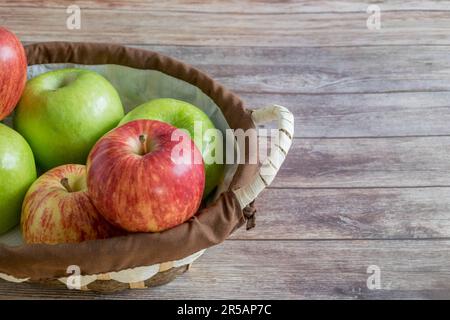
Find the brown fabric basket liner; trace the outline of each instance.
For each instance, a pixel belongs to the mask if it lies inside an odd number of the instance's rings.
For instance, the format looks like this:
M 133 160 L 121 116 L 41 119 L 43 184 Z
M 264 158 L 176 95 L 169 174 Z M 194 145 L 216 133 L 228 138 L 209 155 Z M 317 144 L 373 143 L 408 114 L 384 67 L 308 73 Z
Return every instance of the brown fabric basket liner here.
M 109 239 L 88 241 L 75 244 L 64 244 L 52 245 L 40 244 L 11 247 L 0 245 L 0 272 L 19 278 L 29 278 L 33 280 L 44 280 L 67 276 L 67 267 L 71 265 L 79 265 L 83 275 L 105 273 L 181 259 L 196 252 L 224 241 L 230 234 L 244 223 L 245 217 L 232 190 L 248 184 L 257 173 L 258 164 L 240 164 L 228 191 L 222 194 L 217 201 L 205 208 L 200 210 L 194 218 L 172 229 L 159 233 L 139 233 Z M 154 69 L 187 82 L 198 87 L 218 105 L 232 129 L 247 129 L 255 127 L 249 111 L 244 109 L 242 101 L 234 94 L 197 69 L 174 59 L 151 51 L 110 44 L 52 42 L 25 46 L 29 65 L 53 63 L 73 63 L 90 65 L 97 64 L 115 64 L 140 69 Z

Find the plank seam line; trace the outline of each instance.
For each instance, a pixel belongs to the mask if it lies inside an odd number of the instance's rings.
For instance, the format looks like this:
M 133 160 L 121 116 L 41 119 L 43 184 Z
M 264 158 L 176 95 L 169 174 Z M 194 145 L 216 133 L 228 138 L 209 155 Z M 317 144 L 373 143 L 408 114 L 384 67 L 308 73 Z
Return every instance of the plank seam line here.
M 426 135 L 409 135 L 387 136 L 349 136 L 337 137 L 329 136 L 331 137 L 323 136 L 324 137 L 316 136 L 310 136 L 312 137 L 306 136 L 305 137 L 299 136 L 294 136 L 294 140 L 296 139 L 309 140 L 307 139 L 316 140 L 338 140 L 343 139 L 341 140 L 358 139 L 396 139 L 419 138 L 441 138 L 450 137 L 450 133 L 448 134 L 438 134 L 432 135 L 434 134 Z
M 285 46 L 261 45 L 254 46 L 246 45 L 219 45 L 197 44 L 185 44 L 181 45 L 177 44 L 153 43 L 149 42 L 147 43 L 127 43 L 128 46 L 141 46 L 149 47 L 147 46 L 168 47 L 209 48 L 213 47 L 217 49 L 227 49 L 225 48 L 235 49 L 236 47 L 245 48 L 249 48 L 282 49 L 303 49 L 301 48 L 311 49 L 318 48 L 316 49 L 327 48 L 325 49 L 334 48 L 361 48 L 370 47 L 368 48 L 377 47 L 397 47 L 401 48 L 406 47 L 450 47 L 450 44 L 425 44 L 382 44 L 352 45 L 339 45 L 305 46 Z M 21 41 L 25 45 L 35 43 L 32 41 Z
M 347 190 L 372 189 L 415 189 L 438 188 L 450 188 L 450 185 L 430 185 L 426 186 L 360 186 L 350 187 L 352 186 L 332 187 L 333 186 L 327 187 L 295 187 L 285 186 L 287 187 L 271 186 L 266 189 L 282 190 L 284 189 L 297 190 Z
M 173 13 L 203 14 L 230 15 L 250 15 L 252 16 L 259 15 L 263 16 L 268 15 L 278 16 L 276 15 L 310 15 L 333 14 L 337 15 L 341 14 L 350 15 L 357 15 L 366 14 L 365 10 L 345 11 L 329 11 L 307 12 L 250 12 L 228 11 L 206 11 L 184 10 L 145 9 L 143 8 L 133 9 L 100 7 L 96 8 L 90 7 L 82 7 L 83 10 L 95 12 L 101 11 L 102 12 L 107 11 L 111 12 L 136 13 L 140 12 Z M 388 10 L 384 9 L 382 13 L 423 13 L 421 12 L 430 13 L 448 13 L 450 10 L 434 9 L 390 9 Z M 13 8 L 20 9 L 51 9 L 56 10 L 65 9 L 65 6 L 37 6 L 23 5 L 19 6 L 15 5 L 11 6 L 5 5 L 0 5 L 0 8 L 5 8 L 9 9 Z
M 235 93 L 240 94 L 249 94 L 272 95 L 291 95 L 302 96 L 300 95 L 309 96 L 319 96 L 342 95 L 367 95 L 374 94 L 372 95 L 379 94 L 393 94 L 412 93 L 410 94 L 419 93 L 446 93 L 450 92 L 450 90 L 404 90 L 378 91 L 370 92 L 372 91 L 352 92 L 298 92 L 266 91 L 257 91 L 235 90 L 230 90 Z
M 345 48 L 366 48 L 397 47 L 401 48 L 406 47 L 450 47 L 450 43 L 448 44 L 435 44 L 431 43 L 415 44 L 372 44 L 350 45 L 320 45 L 316 46 L 312 45 L 298 46 L 284 46 L 262 45 L 260 44 L 252 46 L 248 45 L 228 45 L 194 44 L 178 44 L 154 43 L 150 42 L 136 43 L 131 42 L 126 44 L 127 46 L 144 47 L 149 47 L 153 46 L 160 47 L 176 47 L 199 48 L 217 48 L 221 49 L 228 48 L 232 49 L 239 48 L 254 48 L 277 49 L 311 49 L 318 48 L 316 49 Z M 21 42 L 25 45 L 42 42 L 40 41 L 29 41 L 25 40 Z
M 264 238 L 260 239 L 244 238 L 229 238 L 224 241 L 243 241 L 264 242 L 274 241 L 285 242 L 316 242 L 314 241 L 321 242 L 330 242 L 334 241 L 345 242 L 343 241 L 349 242 L 356 241 L 354 242 L 367 241 L 410 241 L 450 241 L 450 237 L 438 237 L 434 238 L 327 238 L 309 239 L 305 238 L 301 239 L 292 239 L 286 238 L 274 239 Z
M 202 48 L 200 47 L 209 48 L 213 47 L 221 49 L 228 48 L 233 49 L 237 47 L 244 48 L 250 48 L 281 49 L 300 49 L 304 48 L 311 49 L 318 48 L 316 49 L 327 48 L 325 49 L 334 48 L 361 48 L 370 47 L 368 48 L 377 47 L 400 47 L 398 48 L 407 47 L 450 47 L 450 44 L 435 44 L 431 43 L 417 44 L 376 44 L 354 45 L 333 45 L 303 46 L 286 46 L 260 45 L 256 46 L 244 45 L 218 45 L 196 44 L 185 44 L 181 45 L 173 44 L 166 44 L 154 43 L 148 42 L 150 43 L 129 43 L 126 45 L 133 46 L 147 46 L 170 47 L 185 47 Z M 29 41 L 23 41 L 24 44 L 29 44 L 34 43 Z

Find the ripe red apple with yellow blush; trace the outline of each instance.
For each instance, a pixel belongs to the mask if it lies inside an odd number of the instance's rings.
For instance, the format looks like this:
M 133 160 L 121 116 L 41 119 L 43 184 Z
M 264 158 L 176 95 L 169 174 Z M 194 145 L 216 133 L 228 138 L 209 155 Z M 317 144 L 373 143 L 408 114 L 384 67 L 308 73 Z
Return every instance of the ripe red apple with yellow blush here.
M 166 123 L 153 120 L 135 120 L 111 131 L 98 141 L 91 151 L 87 164 L 88 175 L 87 180 L 89 196 L 100 213 L 110 222 L 128 231 L 135 232 L 159 232 L 181 224 L 193 216 L 200 206 L 205 182 L 205 171 L 202 156 L 195 144 L 188 134 Z
M 81 242 L 87 240 L 101 239 L 119 235 L 123 232 L 111 225 L 100 215 L 88 196 L 86 184 L 86 166 L 69 164 L 54 168 L 40 177 L 32 184 L 25 197 L 22 209 L 21 224 L 23 237 L 26 243 L 45 243 L 49 244 Z
M 27 61 L 24 49 L 18 38 L 10 31 L 0 26 L 0 120 L 2 120 L 8 116 L 13 110 L 18 102 L 25 87 L 27 71 Z

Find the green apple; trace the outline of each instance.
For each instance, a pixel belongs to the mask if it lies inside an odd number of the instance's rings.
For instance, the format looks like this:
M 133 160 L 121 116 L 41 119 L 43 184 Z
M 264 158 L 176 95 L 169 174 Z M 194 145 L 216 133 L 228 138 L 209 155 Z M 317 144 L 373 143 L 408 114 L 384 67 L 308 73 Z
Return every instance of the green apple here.
M 168 123 L 177 128 L 187 130 L 190 135 L 193 139 L 196 145 L 201 152 L 204 159 L 209 156 L 213 158 L 219 141 L 211 137 L 211 129 L 216 129 L 213 123 L 209 118 L 202 110 L 191 104 L 183 101 L 169 98 L 162 98 L 152 100 L 137 107 L 127 114 L 121 121 L 119 125 L 135 120 L 142 119 L 157 120 Z M 212 161 L 205 161 L 205 167 L 206 181 L 205 185 L 204 198 L 219 184 L 223 176 L 224 168 L 223 161 L 220 162 L 210 163 Z M 202 135 L 194 135 L 195 122 L 201 124 L 201 129 Z
M 33 151 L 39 166 L 47 170 L 63 164 L 84 164 L 90 150 L 99 138 L 117 125 L 124 115 L 124 111 L 119 95 L 112 85 L 102 76 L 92 71 L 79 69 L 62 69 L 44 73 L 28 81 L 18 106 L 13 120 L 15 129 L 25 137 Z
M 0 234 L 4 233 L 19 223 L 22 204 L 25 195 L 29 187 L 35 180 L 37 176 L 34 158 L 30 147 L 24 138 L 18 133 L 12 129 L 0 123 Z

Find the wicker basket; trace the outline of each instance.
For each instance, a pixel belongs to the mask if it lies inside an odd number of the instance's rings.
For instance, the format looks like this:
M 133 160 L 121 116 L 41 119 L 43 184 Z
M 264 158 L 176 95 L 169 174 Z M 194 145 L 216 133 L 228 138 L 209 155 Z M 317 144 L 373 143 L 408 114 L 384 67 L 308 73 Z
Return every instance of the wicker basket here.
M 276 121 L 279 132 L 279 143 L 270 152 L 269 156 L 260 165 L 244 164 L 239 165 L 227 189 L 222 191 L 215 201 L 202 210 L 191 220 L 170 230 L 157 234 L 134 234 L 123 237 L 90 241 L 78 244 L 42 245 L 24 245 L 17 247 L 0 245 L 0 279 L 13 282 L 43 283 L 55 286 L 61 286 L 82 290 L 109 292 L 132 288 L 145 288 L 170 282 L 178 275 L 188 270 L 190 265 L 204 253 L 205 249 L 223 241 L 233 232 L 247 222 L 248 229 L 254 226 L 254 201 L 261 191 L 273 181 L 289 150 L 292 142 L 294 123 L 293 115 L 283 106 L 272 105 L 251 111 L 245 109 L 240 99 L 203 73 L 190 66 L 171 58 L 153 52 L 114 45 L 58 42 L 54 43 L 35 44 L 26 47 L 29 65 L 37 65 L 57 63 L 69 63 L 89 65 L 113 64 L 143 70 L 154 70 L 194 86 L 211 99 L 220 109 L 231 128 L 247 129 L 269 122 Z M 80 266 L 81 275 L 67 274 L 72 265 Z

